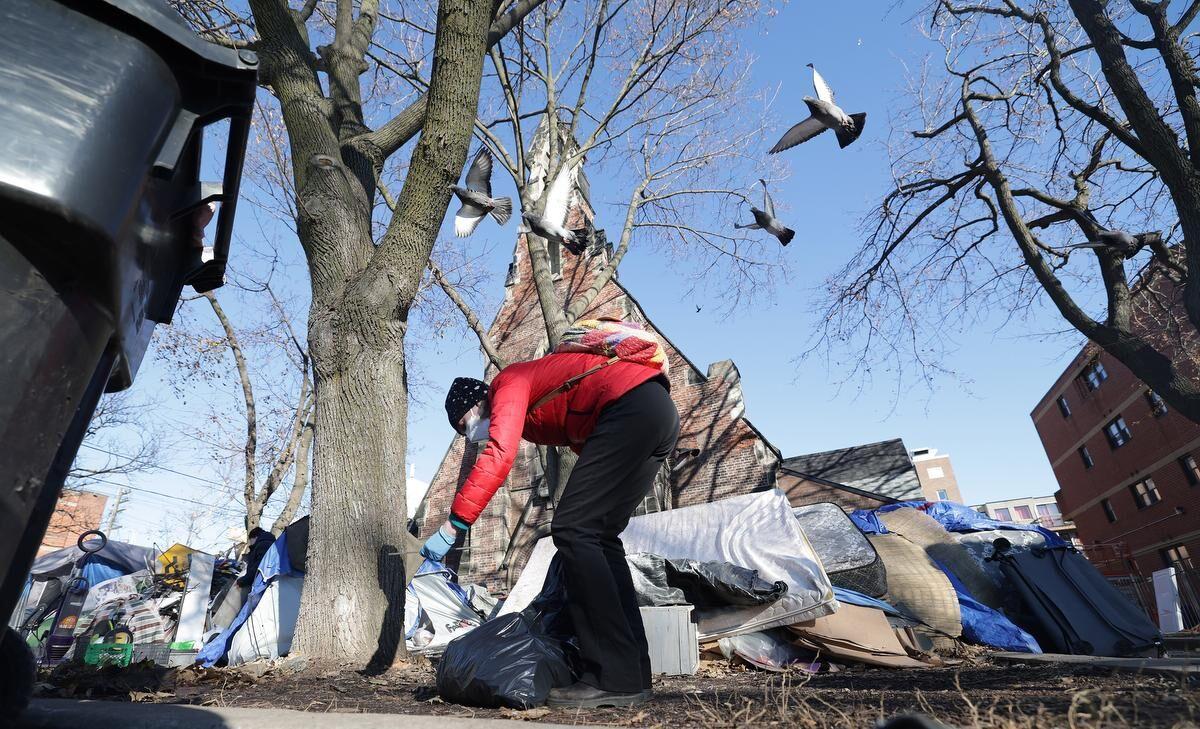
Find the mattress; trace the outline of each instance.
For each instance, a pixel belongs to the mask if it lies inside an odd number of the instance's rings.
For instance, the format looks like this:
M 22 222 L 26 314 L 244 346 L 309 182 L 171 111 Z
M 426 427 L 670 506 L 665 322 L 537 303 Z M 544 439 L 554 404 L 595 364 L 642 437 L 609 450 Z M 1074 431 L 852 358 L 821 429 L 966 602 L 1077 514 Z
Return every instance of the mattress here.
M 876 550 L 840 507 L 833 503 L 827 502 L 794 507 L 793 512 L 802 529 L 822 563 L 832 585 L 875 597 L 881 597 L 887 593 L 887 580 L 886 569 Z

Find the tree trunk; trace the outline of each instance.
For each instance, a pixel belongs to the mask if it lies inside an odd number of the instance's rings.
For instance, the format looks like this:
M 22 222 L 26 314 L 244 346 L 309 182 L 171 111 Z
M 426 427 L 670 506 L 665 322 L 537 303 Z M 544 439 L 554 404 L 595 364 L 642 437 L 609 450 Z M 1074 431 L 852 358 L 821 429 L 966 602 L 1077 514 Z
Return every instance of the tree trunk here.
M 393 307 L 364 306 L 355 285 L 367 268 L 371 253 L 370 220 L 361 187 L 340 161 L 321 157 L 311 161 L 300 197 L 298 231 L 310 261 L 312 291 L 308 335 L 314 382 L 316 426 L 313 447 L 310 536 L 306 575 L 294 651 L 317 659 L 389 665 L 397 650 L 402 650 L 403 580 L 402 560 L 392 558 L 406 534 L 404 474 L 407 397 L 403 350 L 404 327 Z M 398 562 L 401 573 L 397 581 L 394 568 Z
M 370 655 L 368 663 L 386 669 L 402 646 L 404 578 L 402 552 L 406 530 L 404 468 L 406 435 L 407 393 L 401 330 L 397 330 L 383 347 L 363 347 L 353 354 L 313 352 L 316 368 L 317 422 L 337 425 L 317 428 L 314 446 L 312 511 L 307 576 L 298 625 L 297 652 L 319 659 L 359 661 Z M 349 343 L 358 337 L 334 331 L 330 337 Z

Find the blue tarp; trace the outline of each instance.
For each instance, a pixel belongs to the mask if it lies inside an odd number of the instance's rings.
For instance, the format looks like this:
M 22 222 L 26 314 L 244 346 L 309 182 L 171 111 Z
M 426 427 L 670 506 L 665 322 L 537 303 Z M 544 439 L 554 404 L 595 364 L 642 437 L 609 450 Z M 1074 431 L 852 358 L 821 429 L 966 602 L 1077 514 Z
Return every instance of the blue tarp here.
M 210 668 L 216 665 L 227 653 L 233 637 L 248 619 L 261 600 L 262 596 L 271 582 L 280 575 L 297 576 L 304 574 L 292 568 L 288 557 L 286 532 L 278 537 L 259 563 L 253 585 L 240 611 L 231 624 L 202 648 L 196 656 L 196 662 Z
M 885 513 L 901 508 L 915 508 L 921 510 L 941 524 L 949 532 L 968 532 L 1001 529 L 1027 531 L 1032 531 L 1042 534 L 1046 541 L 1046 546 L 1065 546 L 1066 544 L 1057 534 L 1039 525 L 1033 524 L 1023 524 L 994 520 L 981 513 L 961 504 L 947 501 L 931 502 L 919 500 L 890 504 L 871 510 L 856 510 L 849 516 L 860 530 L 868 534 L 885 534 L 889 532 L 879 519 L 878 514 Z
M 1001 613 L 975 600 L 968 592 L 965 587 L 951 571 L 939 563 L 938 567 L 942 569 L 954 587 L 959 601 L 964 638 L 971 642 L 1014 652 L 1035 653 L 1043 652 L 1034 637 L 1013 623 Z
M 128 574 L 125 570 L 97 556 L 93 555 L 88 557 L 82 569 L 82 575 L 90 587 L 110 579 Z

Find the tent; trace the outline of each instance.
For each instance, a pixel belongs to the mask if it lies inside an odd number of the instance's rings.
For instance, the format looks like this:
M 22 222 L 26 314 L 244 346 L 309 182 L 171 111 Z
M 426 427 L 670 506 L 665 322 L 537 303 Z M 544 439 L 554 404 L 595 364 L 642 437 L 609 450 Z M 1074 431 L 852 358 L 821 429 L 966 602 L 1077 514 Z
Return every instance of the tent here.
M 109 540 L 103 548 L 96 552 L 89 554 L 74 546 L 48 553 L 36 559 L 32 567 L 22 596 L 8 624 L 18 629 L 35 616 L 47 612 L 61 595 L 66 581 L 82 557 L 82 577 L 91 587 L 112 579 L 143 570 L 154 562 L 156 551 L 150 548 Z
M 288 535 L 286 530 L 272 545 L 260 562 L 250 591 L 236 618 L 200 650 L 195 661 L 207 667 L 213 667 L 228 655 L 229 665 L 236 665 L 262 658 L 277 658 L 288 653 L 294 634 L 303 582 L 303 572 L 291 566 L 288 550 Z

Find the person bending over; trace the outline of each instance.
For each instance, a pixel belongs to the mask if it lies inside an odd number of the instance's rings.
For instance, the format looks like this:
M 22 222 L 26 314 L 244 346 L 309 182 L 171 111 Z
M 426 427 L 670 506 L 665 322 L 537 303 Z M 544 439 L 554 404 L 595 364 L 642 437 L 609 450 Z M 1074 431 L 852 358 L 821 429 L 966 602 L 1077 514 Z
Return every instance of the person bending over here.
M 676 444 L 680 415 L 669 395 L 669 382 L 659 369 L 624 360 L 612 361 L 598 354 L 553 353 L 535 360 L 513 364 L 501 370 L 489 385 L 471 378 L 455 379 L 444 403 L 451 426 L 472 443 L 487 443 L 454 499 L 448 521 L 426 541 L 422 554 L 440 562 L 460 535 L 471 527 L 510 472 L 522 438 L 539 445 L 571 447 L 579 456 L 553 514 L 551 536 L 565 567 L 569 612 L 577 634 L 583 671 L 577 683 L 550 691 L 549 705 L 577 707 L 628 706 L 643 702 L 651 696 L 651 674 L 647 642 L 620 534 L 651 487 L 658 471 Z

